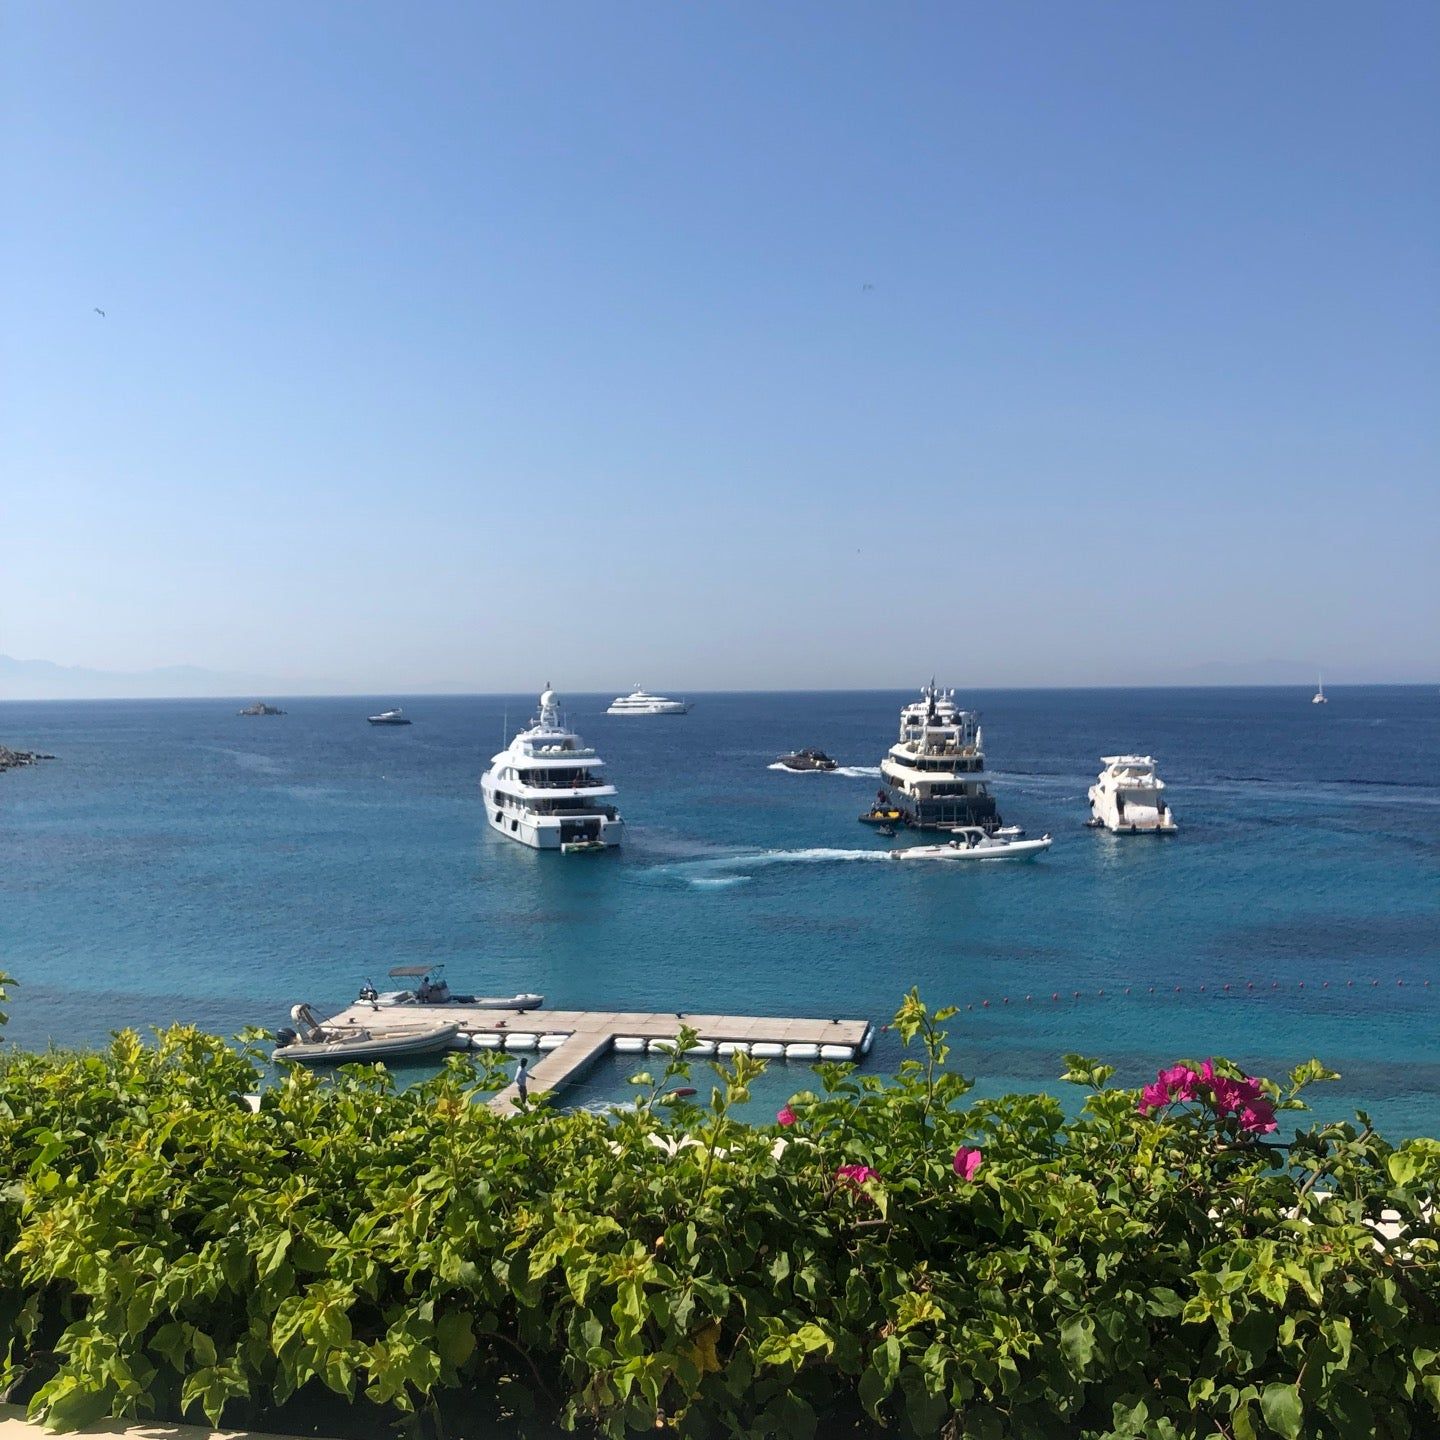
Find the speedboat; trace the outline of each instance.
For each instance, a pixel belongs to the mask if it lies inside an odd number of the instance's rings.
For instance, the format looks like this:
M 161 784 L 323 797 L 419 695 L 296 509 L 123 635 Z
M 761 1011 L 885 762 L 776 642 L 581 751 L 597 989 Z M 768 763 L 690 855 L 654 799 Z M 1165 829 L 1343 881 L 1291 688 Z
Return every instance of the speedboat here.
M 875 833 L 880 836 L 886 838 L 895 838 L 898 833 L 893 824 L 881 824 L 876 827 Z
M 615 698 L 605 713 L 610 715 L 685 715 L 690 708 L 689 702 L 648 694 L 638 684 L 630 695 Z
M 1016 840 L 1024 838 L 1026 831 L 1022 826 L 1012 824 L 999 826 L 990 832 L 994 837 L 1009 840 Z
M 900 860 L 928 860 L 951 861 L 961 860 L 992 861 L 1033 859 L 1050 848 L 1053 842 L 1048 833 L 1036 840 L 1019 840 L 1005 839 L 989 834 L 979 826 L 956 827 L 952 834 L 956 837 L 946 844 L 908 847 L 890 851 L 890 858 Z
M 378 1032 L 357 1026 L 339 1026 L 318 1021 L 307 1004 L 299 1004 L 292 1008 L 291 1015 L 299 1029 L 283 1028 L 276 1033 L 277 1045 L 271 1056 L 274 1062 L 288 1061 L 309 1064 L 335 1065 L 433 1054 L 450 1048 L 459 1031 L 459 1023 L 422 1023 L 412 1026 L 390 1027 Z
M 403 726 L 413 723 L 404 715 L 403 711 L 399 707 L 366 717 L 371 725 Z
M 1091 808 L 1090 826 L 1106 828 L 1113 833 L 1174 833 L 1178 828 L 1173 812 L 1162 796 L 1166 784 L 1157 776 L 1153 757 L 1137 755 L 1102 756 L 1104 768 L 1088 792 Z
M 775 762 L 791 771 L 834 771 L 837 767 L 837 762 L 821 751 L 810 747 L 781 757 Z
M 443 966 L 406 965 L 393 967 L 388 972 L 391 979 L 411 979 L 419 982 L 411 988 L 380 992 L 368 981 L 360 989 L 358 999 L 376 1007 L 409 1006 L 460 1006 L 479 1009 L 514 1011 L 523 1011 L 541 1007 L 545 996 L 527 992 L 508 997 L 465 995 L 454 994 L 442 974 Z

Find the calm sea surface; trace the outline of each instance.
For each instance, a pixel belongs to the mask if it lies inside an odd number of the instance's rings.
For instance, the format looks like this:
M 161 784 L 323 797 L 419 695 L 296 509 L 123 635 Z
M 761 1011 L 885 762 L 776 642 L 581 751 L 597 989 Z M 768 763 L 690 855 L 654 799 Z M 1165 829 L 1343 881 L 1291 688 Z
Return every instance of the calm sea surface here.
M 1272 1076 L 1313 1053 L 1344 1073 L 1318 1102 L 1327 1118 L 1362 1106 L 1395 1132 L 1440 1133 L 1440 692 L 1419 688 L 1337 688 L 1325 708 L 1290 690 L 1018 691 L 961 694 L 983 717 L 990 777 L 1005 819 L 1057 838 L 1039 863 L 966 867 L 877 862 L 885 843 L 857 824 L 909 693 L 705 694 L 687 718 L 606 718 L 607 696 L 564 696 L 569 719 L 610 763 L 630 829 L 624 850 L 600 856 L 542 855 L 496 837 L 483 823 L 476 782 L 503 731 L 530 716 L 533 696 L 282 700 L 284 718 L 239 718 L 229 701 L 0 703 L 0 742 L 55 752 L 55 762 L 0 776 L 0 966 L 20 977 L 7 1043 L 101 1043 L 110 1029 L 188 1020 L 222 1031 L 283 1023 L 294 1000 L 335 1008 L 392 964 L 445 961 L 456 989 L 543 991 L 554 1006 L 888 1018 L 906 987 L 962 1008 L 951 1029 L 956 1061 L 986 1093 L 1051 1085 L 1066 1050 L 1102 1055 L 1137 1082 L 1174 1057 L 1223 1053 Z M 1183 832 L 1176 838 L 1112 837 L 1082 828 L 1100 754 L 1134 750 L 1156 754 Z M 767 768 L 779 753 L 808 744 L 826 749 L 845 769 L 795 776 Z M 613 1060 L 570 1094 L 580 1104 L 620 1095 L 630 1067 Z M 810 1079 L 803 1067 L 773 1065 L 756 1098 L 765 1107 Z M 398 700 L 415 719 L 411 728 L 374 729 L 364 715 Z M 899 1047 L 885 1035 L 870 1064 L 893 1065 Z

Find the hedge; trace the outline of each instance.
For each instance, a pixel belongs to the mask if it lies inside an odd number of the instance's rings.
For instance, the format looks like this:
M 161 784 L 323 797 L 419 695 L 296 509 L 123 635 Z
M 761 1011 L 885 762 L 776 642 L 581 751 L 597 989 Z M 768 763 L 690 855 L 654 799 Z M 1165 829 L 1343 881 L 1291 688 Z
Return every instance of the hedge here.
M 1365 1119 L 1281 1133 L 1308 1085 L 1333 1076 L 1312 1060 L 1276 1086 L 1217 1059 L 1170 1065 L 1142 1093 L 1113 1086 L 1109 1067 L 1069 1055 L 1062 1078 L 1088 1092 L 1073 1115 L 1046 1094 L 968 1101 L 969 1083 L 946 1065 L 945 1019 L 910 992 L 895 1019 L 909 1056 L 889 1079 L 830 1064 L 766 1126 L 735 1118 L 762 1064 L 745 1054 L 716 1067 L 708 1104 L 684 1095 L 691 1068 L 680 1059 L 635 1080 L 633 1107 L 603 1115 L 534 1104 L 501 1116 L 484 1104 L 504 1078 L 489 1055 L 452 1056 L 436 1077 L 404 1089 L 379 1065 L 320 1076 L 295 1068 L 264 1089 L 257 1113 L 243 1102 L 268 1072 L 260 1051 L 176 1026 L 147 1042 L 122 1031 L 103 1053 L 6 1054 L 0 1062 L 0 1381 L 53 1429 L 74 1429 L 104 1415 L 206 1418 L 216 1424 L 300 1425 L 373 1434 L 383 1418 L 438 1436 L 565 1429 L 613 1436 L 665 1428 L 686 1436 L 922 1435 L 1000 1437 L 1409 1437 L 1440 1431 L 1440 1282 L 1434 1212 L 1440 1145 L 1425 1138 L 1389 1145 Z

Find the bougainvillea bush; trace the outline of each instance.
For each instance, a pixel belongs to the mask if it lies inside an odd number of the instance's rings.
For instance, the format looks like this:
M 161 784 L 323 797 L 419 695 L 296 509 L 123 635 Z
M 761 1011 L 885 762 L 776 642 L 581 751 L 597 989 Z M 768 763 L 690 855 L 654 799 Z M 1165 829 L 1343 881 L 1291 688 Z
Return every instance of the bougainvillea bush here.
M 0 1069 L 0 1377 L 54 1428 L 73 1428 L 106 1413 L 277 1425 L 306 1397 L 330 1397 L 325 1433 L 341 1433 L 349 1403 L 443 1436 L 566 1429 L 611 1435 L 667 1428 L 686 1436 L 929 1435 L 980 1437 L 1420 1437 L 1440 1428 L 1440 1269 L 1432 1207 L 1440 1180 L 1440 1143 L 1386 1144 L 1366 1122 L 1294 1129 L 1304 1087 L 1327 1076 L 1313 1061 L 1276 1086 L 1203 1056 L 1169 1065 L 1143 1093 L 1113 1087 L 1108 1067 L 1071 1055 L 1062 1078 L 1089 1090 L 1078 1115 L 1043 1094 L 967 1103 L 968 1083 L 947 1066 L 943 1021 L 911 993 L 895 1019 L 910 1054 L 892 1079 L 824 1065 L 768 1126 L 733 1118 L 761 1065 L 743 1054 L 717 1070 L 709 1097 L 679 1061 L 637 1078 L 634 1108 L 607 1116 L 533 1107 L 499 1116 L 483 1103 L 501 1082 L 485 1056 L 454 1058 L 434 1080 L 402 1090 L 378 1067 L 321 1078 L 297 1069 L 266 1089 L 256 1114 L 242 1102 L 264 1071 L 256 1057 L 185 1027 L 146 1043 L 122 1032 L 104 1054 L 7 1056 Z

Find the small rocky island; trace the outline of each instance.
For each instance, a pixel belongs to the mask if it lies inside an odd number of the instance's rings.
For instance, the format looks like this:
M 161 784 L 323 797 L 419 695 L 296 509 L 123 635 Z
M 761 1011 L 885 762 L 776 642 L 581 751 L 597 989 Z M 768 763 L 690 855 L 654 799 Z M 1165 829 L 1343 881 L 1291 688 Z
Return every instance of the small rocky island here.
M 40 752 L 17 751 L 0 744 L 0 773 L 12 768 L 28 766 L 44 760 L 53 760 L 55 756 Z
M 236 712 L 241 716 L 278 716 L 287 713 L 282 709 L 258 701 Z

